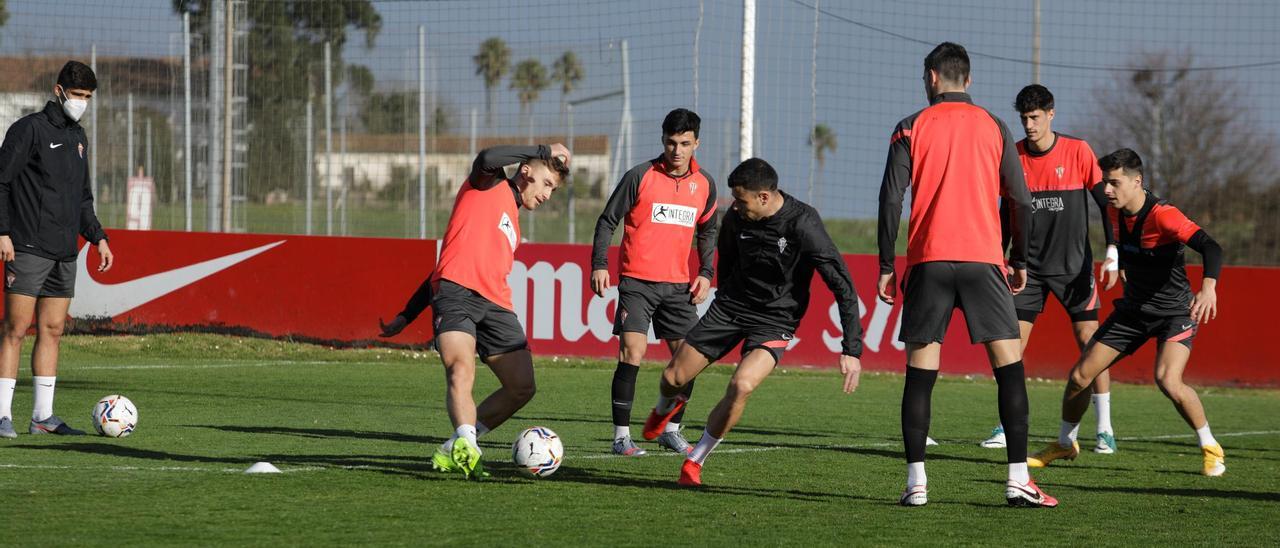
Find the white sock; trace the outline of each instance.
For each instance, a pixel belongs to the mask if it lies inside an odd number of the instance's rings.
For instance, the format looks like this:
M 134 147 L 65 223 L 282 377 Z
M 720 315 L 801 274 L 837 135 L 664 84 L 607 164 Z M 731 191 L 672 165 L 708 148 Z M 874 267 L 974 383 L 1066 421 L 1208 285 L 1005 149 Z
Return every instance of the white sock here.
M 668 422 L 664 428 L 664 432 L 678 432 L 680 429 L 680 423 L 672 422 Z
M 56 380 L 56 376 L 33 376 L 34 398 L 32 419 L 38 422 L 47 419 L 53 415 L 53 405 Z
M 670 412 L 675 407 L 676 396 L 667 397 L 660 394 L 655 408 L 656 412 L 663 415 Z
M 705 430 L 702 437 L 688 457 L 688 459 L 701 465 L 715 448 L 723 440 L 720 438 L 715 438 Z
M 922 460 L 921 462 L 907 463 L 907 489 L 916 486 L 927 486 L 927 477 L 925 471 L 925 465 Z
M 618 426 L 614 426 L 615 431 L 614 438 L 615 440 L 625 438 L 629 438 L 631 437 L 629 424 L 628 426 Z
M 1113 433 L 1111 422 L 1110 403 L 1110 393 L 1095 393 L 1092 397 L 1092 401 L 1096 410 L 1097 416 L 1097 433 Z
M 490 428 L 481 422 L 477 421 L 475 426 L 477 438 L 481 437 L 490 432 Z
M 1066 421 L 1062 421 L 1058 441 L 1059 445 L 1066 448 L 1071 448 L 1076 441 L 1078 434 L 1079 423 L 1070 423 Z
M 12 401 L 16 386 L 16 379 L 4 378 L 0 378 L 0 418 L 12 418 Z
M 1030 482 L 1030 478 L 1028 470 L 1028 466 L 1026 462 L 1021 462 L 1019 463 L 1009 463 L 1008 468 L 1008 478 L 1009 480 L 1018 482 L 1020 485 L 1024 485 Z
M 1196 433 L 1199 439 L 1199 445 L 1202 447 L 1217 445 L 1216 439 L 1215 439 L 1210 430 L 1210 426 L 1206 423 L 1203 427 L 1196 429 Z
M 477 422 L 477 426 L 465 425 L 459 426 L 453 435 L 441 445 L 441 449 L 446 453 L 451 453 L 454 442 L 461 437 L 467 437 L 478 447 L 477 438 L 480 434 L 488 432 L 488 428 L 484 427 L 482 423 Z M 483 432 L 480 431 L 480 428 L 484 428 Z M 470 435 L 466 435 L 469 431 Z

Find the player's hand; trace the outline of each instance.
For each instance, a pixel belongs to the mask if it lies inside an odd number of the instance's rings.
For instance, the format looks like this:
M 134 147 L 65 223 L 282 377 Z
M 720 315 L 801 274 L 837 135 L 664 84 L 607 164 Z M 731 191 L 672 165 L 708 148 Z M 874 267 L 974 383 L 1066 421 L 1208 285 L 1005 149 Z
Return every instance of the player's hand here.
M 708 296 L 711 283 L 707 277 L 701 276 L 697 276 L 690 285 L 689 291 L 691 295 L 691 304 L 698 305 L 705 301 Z
M 381 331 L 379 336 L 385 338 L 394 336 L 400 333 L 408 324 L 407 320 L 403 315 L 398 315 L 389 323 L 384 323 L 380 317 L 379 320 L 379 324 Z
M 887 304 L 894 304 L 896 299 L 897 291 L 896 272 L 889 272 L 891 273 L 881 274 L 878 281 L 877 289 L 879 298 Z
M 0 262 L 9 262 L 13 261 L 15 257 L 15 253 L 12 241 L 9 235 L 0 236 Z
M 1028 277 L 1026 268 L 1022 268 L 1020 269 L 1011 269 L 1008 278 L 1009 284 L 1012 294 L 1016 295 L 1022 292 L 1025 288 L 1027 283 Z
M 559 157 L 564 165 L 568 166 L 572 158 L 572 153 L 566 146 L 560 143 L 550 144 L 549 147 L 551 152 L 551 156 L 554 158 Z
M 1100 277 L 1103 281 L 1105 290 L 1111 290 L 1120 279 L 1120 272 L 1118 268 L 1118 252 L 1116 246 L 1107 246 L 1106 257 L 1102 264 Z
M 1199 324 L 1206 324 L 1212 319 L 1216 318 L 1217 309 L 1216 284 L 1216 280 L 1212 278 L 1206 278 L 1203 282 L 1201 290 L 1197 293 L 1193 299 L 1191 307 L 1191 318 Z
M 101 257 L 101 261 L 97 272 L 105 272 L 111 269 L 114 263 L 114 257 L 106 239 L 98 241 L 98 251 Z
M 841 355 L 839 360 L 841 371 L 844 376 L 843 392 L 847 394 L 853 393 L 857 388 L 859 384 L 860 378 L 861 367 L 859 358 L 846 355 Z
M 610 277 L 608 269 L 598 269 L 592 271 L 591 280 L 591 287 L 593 292 L 598 296 L 603 297 L 606 291 L 610 286 Z

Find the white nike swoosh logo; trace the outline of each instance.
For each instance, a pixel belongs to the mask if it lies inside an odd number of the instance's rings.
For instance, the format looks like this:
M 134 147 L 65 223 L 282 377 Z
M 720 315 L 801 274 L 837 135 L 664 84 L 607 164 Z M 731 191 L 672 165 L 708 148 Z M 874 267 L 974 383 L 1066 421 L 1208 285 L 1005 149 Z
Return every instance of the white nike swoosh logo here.
M 50 149 L 55 149 L 63 145 L 61 144 L 56 144 L 50 143 Z
M 88 245 L 82 248 L 77 260 L 78 264 L 75 290 L 76 298 L 72 300 L 69 313 L 72 317 L 83 318 L 90 317 L 111 318 L 134 309 L 273 248 L 286 242 L 282 240 L 277 242 L 183 267 L 115 284 L 103 284 L 93 279 L 89 272 L 87 263 Z
M 1182 326 L 1182 328 L 1180 328 L 1184 330 L 1189 329 L 1195 324 L 1189 324 Z

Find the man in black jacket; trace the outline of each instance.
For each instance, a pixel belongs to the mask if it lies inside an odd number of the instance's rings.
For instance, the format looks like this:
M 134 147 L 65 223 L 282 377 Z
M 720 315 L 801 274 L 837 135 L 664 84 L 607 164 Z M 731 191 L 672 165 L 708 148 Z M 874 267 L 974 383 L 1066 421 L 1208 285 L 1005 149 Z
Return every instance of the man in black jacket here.
M 843 335 L 840 363 L 846 394 L 858 387 L 862 346 L 857 296 L 846 265 L 814 208 L 777 189 L 778 173 L 765 161 L 754 157 L 741 163 L 728 178 L 734 201 L 730 212 L 724 214 L 718 237 L 718 293 L 705 315 L 690 332 L 662 375 L 659 400 L 644 427 L 645 439 L 654 439 L 663 432 L 666 423 L 683 408 L 687 399 L 680 390 L 712 362 L 719 360 L 741 343 L 743 355 L 728 385 L 727 392 L 711 413 L 701 439 L 684 463 L 678 484 L 699 487 L 702 463 L 739 419 L 751 392 L 770 374 L 794 338 L 794 333 L 809 304 L 809 288 L 816 270 L 834 295 L 838 307 Z
M 96 77 L 88 65 L 70 60 L 61 70 L 53 90 L 56 99 L 48 102 L 42 111 L 23 117 L 10 127 L 0 148 L 0 258 L 5 264 L 5 301 L 3 338 L 0 342 L 0 437 L 16 438 L 11 409 L 23 339 L 35 318 L 37 333 L 32 359 L 34 402 L 29 430 L 31 434 L 83 435 L 52 414 L 59 343 L 75 286 L 78 235 L 97 246 L 101 259 L 98 271 L 106 271 L 112 266 L 113 256 L 94 210 L 87 159 L 88 145 L 83 129 L 78 123 L 97 87 Z

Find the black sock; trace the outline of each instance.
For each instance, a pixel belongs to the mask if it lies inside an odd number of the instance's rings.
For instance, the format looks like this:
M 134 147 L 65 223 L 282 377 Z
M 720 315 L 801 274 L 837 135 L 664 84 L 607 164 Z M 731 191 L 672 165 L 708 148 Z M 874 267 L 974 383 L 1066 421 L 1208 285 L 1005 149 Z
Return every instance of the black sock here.
M 638 366 L 619 361 L 613 377 L 611 391 L 613 425 L 621 427 L 630 425 L 631 411 L 633 404 L 636 380 L 639 368 Z
M 690 379 L 686 385 L 679 392 L 687 398 L 690 398 L 693 388 L 695 379 Z M 680 424 L 688 406 L 686 405 L 679 410 L 672 418 L 669 422 Z
M 931 414 L 931 394 L 938 375 L 938 371 L 915 368 L 908 364 L 901 408 L 902 431 L 906 453 L 907 463 L 920 462 L 925 461 L 925 449 Z
M 1025 372 L 1022 360 L 994 370 L 994 375 L 998 385 L 999 415 L 1005 431 L 1008 463 L 1026 462 L 1027 450 L 1029 411 L 1029 405 L 1025 382 Z

